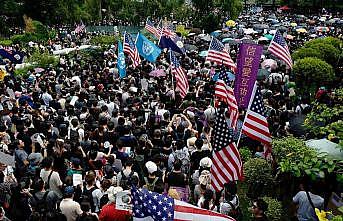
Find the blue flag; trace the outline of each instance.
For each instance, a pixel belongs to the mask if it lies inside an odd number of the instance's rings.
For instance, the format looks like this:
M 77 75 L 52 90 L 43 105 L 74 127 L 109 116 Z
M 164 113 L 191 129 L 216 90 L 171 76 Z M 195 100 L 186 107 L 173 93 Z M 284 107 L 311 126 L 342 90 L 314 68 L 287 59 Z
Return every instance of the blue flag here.
M 1 57 L 9 59 L 10 61 L 16 64 L 19 64 L 23 62 L 24 54 L 21 52 L 13 50 L 6 49 L 2 48 L 1 50 L 0 48 L 0 55 Z
M 144 36 L 143 34 L 139 33 L 138 34 L 137 40 L 136 42 L 136 46 L 138 50 L 139 54 L 147 60 L 151 62 L 156 62 L 156 60 L 160 54 L 161 53 L 161 49 L 158 47 Z
M 122 79 L 122 78 L 126 77 L 126 71 L 125 56 L 123 51 L 123 47 L 121 42 L 119 40 L 118 43 L 118 51 L 117 66 L 120 78 Z
M 167 35 L 163 35 L 162 33 L 159 44 L 160 48 L 170 48 L 172 51 L 177 52 L 183 54 L 185 53 L 185 49 L 180 37 L 176 35 L 177 36 L 171 37 Z

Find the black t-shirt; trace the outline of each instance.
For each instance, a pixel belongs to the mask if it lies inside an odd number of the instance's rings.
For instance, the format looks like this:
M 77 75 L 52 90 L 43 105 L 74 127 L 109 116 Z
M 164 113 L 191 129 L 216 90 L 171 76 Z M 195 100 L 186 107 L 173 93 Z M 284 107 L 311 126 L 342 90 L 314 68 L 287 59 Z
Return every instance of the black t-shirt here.
M 166 178 L 166 182 L 167 182 L 169 186 L 182 187 L 186 187 L 186 186 L 188 183 L 187 179 L 185 175 L 186 174 L 181 173 L 169 172 Z

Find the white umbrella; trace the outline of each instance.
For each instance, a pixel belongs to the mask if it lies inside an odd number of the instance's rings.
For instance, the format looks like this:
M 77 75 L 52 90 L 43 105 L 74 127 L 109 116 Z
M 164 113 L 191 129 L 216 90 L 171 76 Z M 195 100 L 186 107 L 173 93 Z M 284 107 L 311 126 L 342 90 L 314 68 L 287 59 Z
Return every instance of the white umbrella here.
M 276 30 L 270 30 L 269 33 L 271 34 L 275 34 L 276 32 Z
M 269 39 L 265 37 L 262 37 L 258 38 L 258 41 L 269 41 Z

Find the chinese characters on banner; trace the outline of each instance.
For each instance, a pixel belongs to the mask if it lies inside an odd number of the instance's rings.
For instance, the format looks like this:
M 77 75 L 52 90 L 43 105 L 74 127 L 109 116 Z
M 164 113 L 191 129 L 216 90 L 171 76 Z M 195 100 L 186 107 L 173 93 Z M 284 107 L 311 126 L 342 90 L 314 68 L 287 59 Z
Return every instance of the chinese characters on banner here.
M 258 72 L 261 54 L 262 54 L 263 46 L 255 44 L 241 44 L 239 50 L 239 54 L 237 60 L 237 65 L 238 71 L 236 75 L 235 85 L 234 89 L 234 93 L 239 107 L 243 108 L 247 108 L 248 106 L 256 78 Z

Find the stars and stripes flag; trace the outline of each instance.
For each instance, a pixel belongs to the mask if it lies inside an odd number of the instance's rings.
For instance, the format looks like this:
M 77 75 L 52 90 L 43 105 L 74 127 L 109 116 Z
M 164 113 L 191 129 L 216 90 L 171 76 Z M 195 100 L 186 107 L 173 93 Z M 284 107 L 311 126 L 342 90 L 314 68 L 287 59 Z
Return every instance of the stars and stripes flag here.
M 207 57 L 206 56 L 206 61 L 209 61 L 217 63 L 219 65 L 224 65 L 228 67 L 234 71 L 236 71 L 237 68 L 235 63 L 233 61 L 229 53 L 225 48 L 223 44 L 217 39 L 213 37 L 210 44 Z
M 221 191 L 224 186 L 224 184 L 230 182 L 228 181 L 242 180 L 243 176 L 242 169 L 242 163 L 240 155 L 235 143 L 233 141 L 233 129 L 229 127 L 223 112 L 219 109 L 216 114 L 216 119 L 214 127 L 213 140 L 213 148 L 212 161 L 213 163 L 211 167 L 211 184 L 215 191 Z
M 140 190 L 134 187 L 131 189 L 133 207 L 132 212 L 134 221 L 200 221 L 206 220 L 217 221 L 234 221 L 234 219 L 228 216 L 215 212 L 197 207 L 193 205 L 174 199 L 168 196 L 149 191 L 144 188 Z
M 236 98 L 235 98 L 233 89 L 229 86 L 230 82 L 227 73 L 223 70 L 219 75 L 215 85 L 215 95 L 218 99 L 222 101 L 228 105 L 228 109 L 230 112 L 230 125 L 234 130 L 236 127 L 239 115 L 239 112 L 237 103 Z
M 160 38 L 161 34 L 161 29 L 160 27 L 156 28 L 154 25 L 154 23 L 152 23 L 148 18 L 145 25 L 145 29 L 152 34 L 158 39 Z
M 293 63 L 292 65 L 292 60 L 291 55 L 289 51 L 289 49 L 285 40 L 279 31 L 280 30 L 277 30 L 271 42 L 269 48 L 268 46 L 268 51 L 269 51 L 274 55 L 286 63 L 288 67 L 292 69 Z
M 74 32 L 78 34 L 79 33 L 83 32 L 84 31 L 86 26 L 84 25 L 82 21 L 81 22 L 81 23 L 77 25 L 74 31 Z
M 133 66 L 134 68 L 138 66 L 141 62 L 141 59 L 139 55 L 138 51 L 134 42 L 130 34 L 129 33 L 125 33 L 124 36 L 124 44 L 123 51 L 128 54 L 133 64 Z
M 244 122 L 243 121 L 242 132 L 249 137 L 260 142 L 265 145 L 265 154 L 270 151 L 272 139 L 269 130 L 268 122 L 266 117 L 266 113 L 262 98 L 262 95 L 260 90 L 255 83 L 251 98 Z
M 177 36 L 178 35 L 174 32 L 174 28 L 173 24 L 172 24 L 168 23 L 170 24 L 165 24 L 162 29 L 162 35 L 170 38 L 174 40 Z
M 174 52 L 170 50 L 170 54 L 171 70 L 172 74 L 175 76 L 176 82 L 176 90 L 178 90 L 179 91 L 182 98 L 183 98 L 187 95 L 189 88 L 189 86 L 187 76 L 185 70 L 182 68 L 180 63 L 176 57 Z

